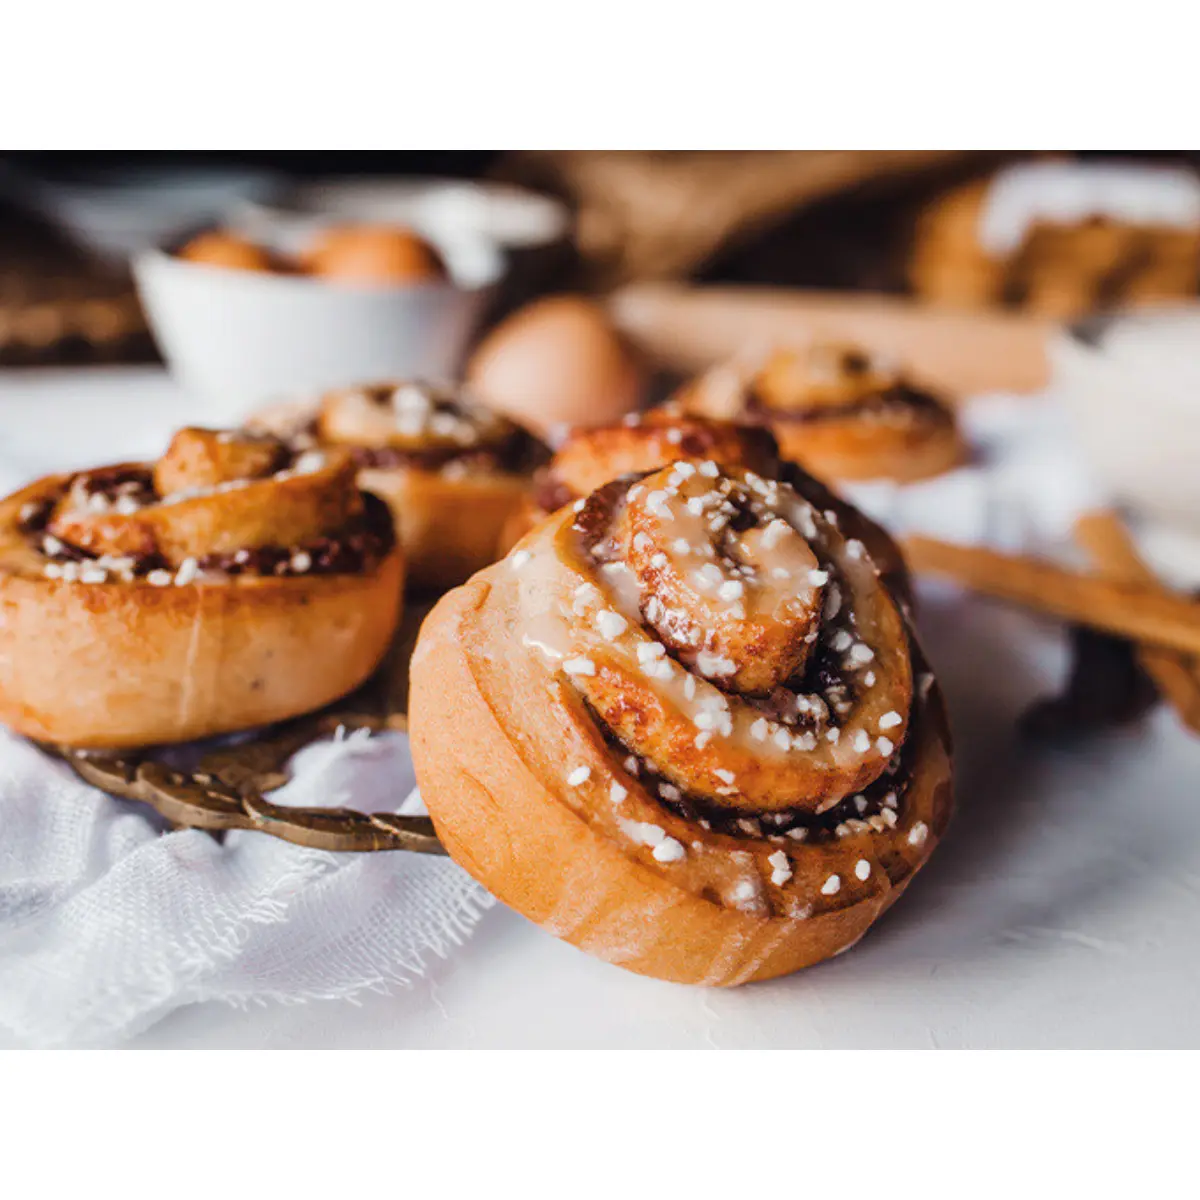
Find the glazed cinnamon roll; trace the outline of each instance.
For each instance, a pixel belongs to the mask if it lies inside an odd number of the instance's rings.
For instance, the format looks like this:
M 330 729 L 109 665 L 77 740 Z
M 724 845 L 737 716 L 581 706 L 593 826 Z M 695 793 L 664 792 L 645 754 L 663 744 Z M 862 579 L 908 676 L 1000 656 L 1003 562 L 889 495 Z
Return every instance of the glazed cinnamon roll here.
M 793 467 L 775 479 L 708 460 L 686 460 L 643 476 L 613 481 L 539 524 L 508 557 L 443 598 L 423 626 L 413 662 L 410 728 L 418 781 L 441 838 L 451 854 L 495 895 L 561 938 L 629 970 L 675 981 L 724 986 L 788 973 L 846 949 L 893 903 L 939 841 L 951 810 L 949 742 L 941 698 L 901 608 L 882 581 L 861 535 L 868 523 Z
M 180 431 L 158 462 L 124 464 L 43 478 L 0 502 L 0 721 L 31 737 L 85 747 L 127 747 L 188 740 L 276 721 L 320 707 L 356 687 L 370 674 L 387 648 L 399 611 L 404 569 L 386 505 L 356 487 L 354 465 L 346 451 L 295 451 L 275 438 L 191 428 Z
M 908 272 L 913 291 L 926 302 L 957 307 L 999 306 L 1020 309 L 1063 323 L 1091 313 L 1194 299 L 1200 284 L 1200 178 L 1192 167 L 1133 162 L 1044 160 L 1009 164 L 987 179 L 968 182 L 938 195 L 919 213 L 914 226 Z
M 683 412 L 769 425 L 778 440 L 782 455 L 822 478 L 837 481 L 881 479 L 909 482 L 934 476 L 961 464 L 966 452 L 952 411 L 937 397 L 911 384 L 890 364 L 855 347 L 816 344 L 801 350 L 776 351 L 758 370 L 744 371 L 732 366 L 718 368 L 687 385 L 675 398 Z
M 388 501 L 407 560 L 410 582 L 416 588 L 441 589 L 457 584 L 504 553 L 506 524 L 525 500 L 533 467 L 546 456 L 541 444 L 517 425 L 464 396 L 420 382 L 369 384 L 333 391 L 322 397 L 315 411 L 295 408 L 263 412 L 250 427 L 271 429 L 295 445 L 343 447 L 358 466 L 360 486 Z

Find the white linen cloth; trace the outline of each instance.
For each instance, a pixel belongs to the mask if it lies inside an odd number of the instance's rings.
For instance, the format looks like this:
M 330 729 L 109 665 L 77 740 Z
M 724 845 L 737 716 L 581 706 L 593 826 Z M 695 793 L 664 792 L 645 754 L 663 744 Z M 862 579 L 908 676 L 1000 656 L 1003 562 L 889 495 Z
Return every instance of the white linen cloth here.
M 353 996 L 366 989 L 386 989 L 419 975 L 431 954 L 447 954 L 471 929 L 491 898 L 447 859 L 404 853 L 337 855 L 302 849 L 256 833 L 232 832 L 220 842 L 202 831 L 165 832 L 146 807 L 110 800 L 20 739 L 0 731 L 0 1025 L 35 1046 L 119 1043 L 183 1004 L 216 999 L 235 1004 Z M 930 483 L 904 488 L 876 485 L 852 488 L 853 498 L 892 527 L 1004 548 L 1062 552 L 1074 517 L 1099 499 L 1074 460 L 1063 414 L 1055 404 L 993 396 L 969 406 L 965 420 L 978 457 L 972 465 Z M 413 811 L 417 804 L 405 738 L 392 734 L 309 747 L 295 762 L 295 779 L 275 798 L 299 804 L 347 805 L 365 810 Z M 0 443 L 0 486 L 5 492 L 39 471 L 63 466 L 36 460 L 18 444 L 9 462 Z M 161 431 L 139 429 L 140 444 L 116 449 L 111 458 L 161 444 Z M 82 462 L 105 461 L 94 445 L 78 441 L 72 454 Z M 115 405 L 130 386 L 115 376 L 107 384 Z M 184 422 L 168 412 L 160 418 L 164 431 Z
M 220 841 L 198 830 L 166 831 L 150 809 L 106 797 L 21 739 L 0 731 L 0 1024 L 30 1045 L 103 1045 L 126 1039 L 182 1005 L 215 998 L 235 1004 L 351 997 L 366 989 L 388 989 L 421 974 L 431 954 L 445 955 L 468 934 L 492 900 L 448 858 L 400 852 L 334 854 L 297 847 L 255 832 L 231 831 Z M 404 735 L 387 734 L 318 744 L 297 755 L 294 779 L 273 798 L 298 805 L 351 805 L 365 810 L 421 812 Z

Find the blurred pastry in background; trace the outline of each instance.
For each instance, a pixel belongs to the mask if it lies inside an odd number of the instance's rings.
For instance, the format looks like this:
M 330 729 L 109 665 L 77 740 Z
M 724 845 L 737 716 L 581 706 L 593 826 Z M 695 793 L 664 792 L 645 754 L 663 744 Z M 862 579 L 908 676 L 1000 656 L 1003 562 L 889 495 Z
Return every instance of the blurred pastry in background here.
M 522 428 L 464 395 L 421 382 L 383 382 L 333 390 L 322 397 L 316 407 L 289 405 L 263 410 L 249 423 L 252 429 L 271 431 L 296 447 L 347 448 L 358 469 L 358 485 L 388 502 L 407 560 L 411 585 L 420 590 L 438 590 L 457 585 L 504 554 L 506 525 L 526 499 L 534 468 L 546 459 L 546 449 Z
M 743 467 L 762 475 L 773 476 L 778 472 L 779 456 L 775 439 L 765 427 L 744 425 L 683 414 L 659 407 L 644 414 L 633 414 L 616 423 L 571 431 L 550 462 L 536 472 L 527 501 L 513 517 L 506 540 L 513 543 L 547 515 L 622 476 L 649 471 L 685 459 L 706 460 L 721 466 Z
M 299 257 L 301 270 L 322 278 L 355 283 L 388 285 L 419 283 L 445 279 L 446 269 L 440 257 L 430 244 L 407 229 L 380 225 L 347 225 L 326 229 L 316 237 Z
M 178 251 L 178 257 L 187 261 L 227 269 L 268 272 L 281 269 L 281 265 L 267 249 L 235 233 L 224 230 L 210 230 L 193 237 Z
M 1067 319 L 1095 310 L 1195 295 L 1200 284 L 1200 177 L 1186 167 L 1114 162 L 1076 162 L 1052 160 L 1019 163 L 1003 168 L 987 180 L 973 182 L 942 194 L 917 220 L 910 269 L 911 284 L 918 295 L 935 302 L 968 306 L 1001 305 L 1023 308 L 1052 318 Z
M 732 364 L 718 367 L 685 385 L 671 403 L 684 413 L 769 426 L 779 443 L 781 455 L 825 480 L 888 480 L 908 482 L 929 478 L 961 464 L 967 453 L 952 410 L 942 400 L 907 380 L 894 363 L 852 345 L 816 343 L 805 347 L 775 350 L 757 369 Z
M 537 300 L 506 318 L 481 341 L 467 367 L 467 384 L 480 399 L 551 441 L 569 427 L 607 424 L 639 409 L 645 381 L 640 362 L 618 334 L 600 304 L 579 296 L 561 295 Z

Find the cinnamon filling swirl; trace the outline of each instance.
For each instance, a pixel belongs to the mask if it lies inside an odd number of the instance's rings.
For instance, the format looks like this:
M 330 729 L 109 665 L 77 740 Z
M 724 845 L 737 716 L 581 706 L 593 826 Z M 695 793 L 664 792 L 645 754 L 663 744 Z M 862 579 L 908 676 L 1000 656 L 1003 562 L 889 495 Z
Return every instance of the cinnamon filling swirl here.
M 863 544 L 840 534 L 832 513 L 822 513 L 789 486 L 744 470 L 686 461 L 643 477 L 616 481 L 583 501 L 562 551 L 580 573 L 562 667 L 606 734 L 650 773 L 663 800 L 742 820 L 784 813 L 785 828 L 805 826 L 863 793 L 898 768 L 912 704 L 912 677 L 907 636 L 896 606 L 880 584 Z
M 746 467 L 766 476 L 776 474 L 779 465 L 778 446 L 768 428 L 686 415 L 668 407 L 633 415 L 616 424 L 576 430 L 559 448 L 549 466 L 536 474 L 533 487 L 534 501 L 543 512 L 552 512 L 579 496 L 588 495 L 619 476 L 652 470 L 682 459 L 711 460 L 721 464 Z
M 802 425 L 853 419 L 875 420 L 887 424 L 926 423 L 940 423 L 949 419 L 949 414 L 943 405 L 932 396 L 904 383 L 898 383 L 877 392 L 851 398 L 837 405 L 828 404 L 809 407 L 780 405 L 753 387 L 747 395 L 746 414 L 749 419 Z
M 305 431 L 318 443 L 345 447 L 359 468 L 414 468 L 441 471 L 526 473 L 545 459 L 544 447 L 518 426 L 470 400 L 424 383 L 382 383 L 334 391 L 322 398 L 319 411 Z
M 394 545 L 394 532 L 386 504 L 354 487 L 354 466 L 345 454 L 293 450 L 274 438 L 186 428 L 176 436 L 164 457 L 152 465 L 129 464 L 81 472 L 65 479 L 49 493 L 25 505 L 18 517 L 17 530 L 42 562 L 46 577 L 90 583 L 143 579 L 154 585 L 190 583 L 201 577 L 217 580 L 240 575 L 290 575 L 352 573 L 368 569 L 388 554 Z
M 756 422 L 789 425 L 817 425 L 849 420 L 871 421 L 889 425 L 953 425 L 953 415 L 939 399 L 905 380 L 891 363 L 852 346 L 815 344 L 802 351 L 780 351 L 772 355 L 760 369 L 748 375 L 729 368 L 715 370 L 698 382 L 690 404 L 712 416 L 739 417 Z
M 623 769 L 640 782 L 647 792 L 666 808 L 707 831 L 738 839 L 765 839 L 783 846 L 792 843 L 818 844 L 835 842 L 847 837 L 895 830 L 904 811 L 906 795 L 912 780 L 913 758 L 911 742 L 907 740 L 879 778 L 857 793 L 847 796 L 825 812 L 817 813 L 796 808 L 773 811 L 732 809 L 702 796 L 685 793 L 656 771 L 653 765 L 633 754 L 607 730 L 606 739 L 614 753 L 621 759 Z

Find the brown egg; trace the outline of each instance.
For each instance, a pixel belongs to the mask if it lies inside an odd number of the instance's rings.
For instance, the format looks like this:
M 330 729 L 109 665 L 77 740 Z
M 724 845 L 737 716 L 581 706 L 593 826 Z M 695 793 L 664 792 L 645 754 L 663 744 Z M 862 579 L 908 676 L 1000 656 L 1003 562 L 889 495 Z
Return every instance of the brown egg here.
M 301 257 L 301 267 L 310 273 L 326 278 L 358 283 L 391 285 L 423 282 L 445 278 L 446 271 L 438 255 L 429 244 L 410 231 L 397 227 L 360 225 L 329 228 L 319 235 Z
M 483 401 L 542 435 L 552 439 L 556 427 L 606 424 L 637 410 L 644 382 L 640 365 L 620 338 L 599 305 L 580 296 L 556 296 L 538 300 L 510 315 L 482 340 L 467 367 L 467 384 Z
M 178 253 L 179 258 L 192 262 L 230 269 L 253 271 L 271 271 L 273 267 L 272 257 L 266 249 L 238 235 L 223 230 L 213 230 L 198 235 L 189 241 Z

